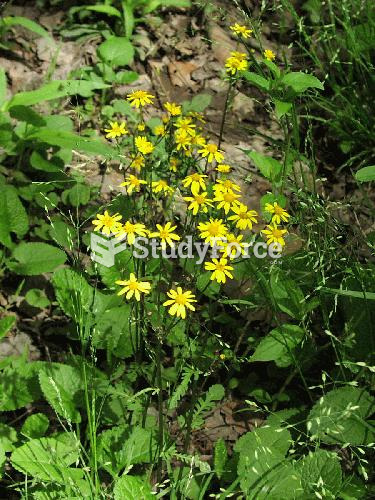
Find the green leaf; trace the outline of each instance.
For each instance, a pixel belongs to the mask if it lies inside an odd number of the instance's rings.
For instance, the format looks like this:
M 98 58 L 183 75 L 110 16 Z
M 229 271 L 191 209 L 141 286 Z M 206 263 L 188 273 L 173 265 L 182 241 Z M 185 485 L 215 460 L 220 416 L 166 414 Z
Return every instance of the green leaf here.
M 269 90 L 269 81 L 265 78 L 253 72 L 245 71 L 242 73 L 246 80 L 261 89 L 267 91 Z
M 25 359 L 21 357 L 10 366 L 8 366 L 2 371 L 0 379 L 0 411 L 12 411 L 21 408 L 30 403 L 41 398 L 41 393 L 36 374 L 42 363 L 36 362 L 26 364 Z
M 10 26 L 19 25 L 33 32 L 42 37 L 49 39 L 53 44 L 53 40 L 47 31 L 41 26 L 35 22 L 28 18 L 20 16 L 9 16 L 2 18 L 1 22 L 6 26 Z
M 105 311 L 100 315 L 97 316 L 97 320 L 92 335 L 92 343 L 98 348 L 106 349 L 111 352 L 116 356 L 122 358 L 127 358 L 133 354 L 133 347 L 135 340 L 134 336 L 136 331 L 132 333 L 130 328 L 131 308 L 130 304 L 124 304 L 120 306 L 111 308 Z M 114 323 L 113 319 L 114 317 L 118 319 Z
M 301 464 L 301 471 L 302 485 L 306 494 L 309 494 L 317 492 L 322 494 L 322 487 L 325 491 L 325 495 L 329 496 L 327 490 L 332 494 L 332 498 L 337 498 L 336 494 L 340 491 L 342 483 L 342 473 L 340 463 L 336 453 L 331 452 L 319 449 L 304 458 Z
M 108 471 L 111 475 L 115 476 L 125 467 L 132 465 L 144 463 L 152 463 L 155 457 L 157 446 L 155 431 L 146 428 L 126 426 L 117 426 L 103 432 L 98 436 L 98 458 L 104 469 Z
M 110 86 L 101 82 L 95 82 L 83 80 L 54 80 L 42 86 L 37 90 L 21 92 L 17 94 L 6 103 L 5 110 L 7 110 L 18 105 L 29 106 L 45 101 L 73 95 L 80 95 L 83 97 L 90 97 L 93 93 L 94 90 L 107 88 Z
M 44 291 L 39 289 L 29 289 L 25 295 L 25 299 L 27 303 L 34 307 L 41 308 L 41 309 L 49 306 L 50 302 L 46 295 Z
M 58 219 L 51 219 L 51 226 L 49 230 L 50 237 L 59 245 L 67 249 L 72 250 L 74 246 L 74 239 L 76 236 L 76 231 L 73 227 L 62 220 Z
M 324 91 L 324 85 L 319 79 L 312 75 L 301 72 L 291 72 L 285 75 L 284 75 L 281 81 L 283 83 L 287 86 L 290 86 L 297 93 L 301 93 L 310 88 L 316 88 Z
M 79 456 L 78 441 L 71 435 L 65 432 L 64 439 L 59 439 L 50 437 L 46 437 L 31 440 L 14 451 L 11 456 L 11 462 L 14 468 L 26 475 L 29 475 L 44 481 L 55 481 L 61 484 L 68 483 L 74 481 L 83 477 L 83 470 L 67 467 L 72 463 L 76 462 Z
M 278 367 L 287 367 L 294 362 L 293 354 L 292 353 L 293 349 L 301 343 L 304 337 L 304 330 L 298 326 L 290 324 L 286 324 L 270 331 L 260 342 L 256 349 L 255 353 L 251 356 L 250 361 L 275 361 Z
M 141 500 L 151 500 L 156 497 L 151 493 L 151 488 L 149 484 L 144 481 L 141 477 L 125 475 L 116 480 L 114 488 L 114 500 Z
M 331 391 L 321 397 L 311 410 L 308 417 L 308 431 L 314 438 L 322 441 L 327 444 L 344 443 L 349 443 L 353 445 L 359 445 L 368 443 L 374 441 L 374 434 L 375 428 L 365 421 L 373 413 L 375 400 L 369 393 L 362 389 L 354 387 L 343 387 Z
M 68 365 L 54 363 L 48 365 L 45 370 L 39 373 L 39 383 L 45 398 L 55 411 L 59 415 L 69 422 L 78 423 L 82 420 L 77 407 L 81 397 L 83 396 L 83 383 L 80 372 L 75 368 Z
M 359 182 L 370 182 L 375 180 L 375 166 L 366 166 L 368 167 L 364 167 L 357 171 L 355 175 L 355 179 Z
M 120 11 L 114 7 L 110 5 L 90 5 L 86 6 L 78 7 L 77 10 L 87 10 L 102 13 L 122 19 L 122 15 Z
M 14 447 L 13 443 L 17 442 L 18 438 L 17 435 L 17 431 L 12 427 L 0 422 L 0 449 L 1 449 L 6 452 L 13 451 Z
M 277 118 L 279 119 L 290 111 L 292 104 L 291 102 L 285 102 L 274 99 L 275 106 L 275 110 Z
M 186 100 L 183 104 L 183 111 L 186 112 L 196 112 L 200 113 L 204 111 L 210 104 L 212 100 L 212 96 L 208 94 L 201 94 L 194 96 L 190 102 Z
M 19 198 L 16 190 L 13 186 L 3 185 L 0 190 L 0 242 L 7 247 L 11 247 L 12 243 L 10 236 L 11 232 L 15 233 L 21 239 L 27 232 L 29 228 L 29 224 L 27 214 L 24 207 Z
M 35 139 L 61 148 L 81 151 L 90 154 L 107 156 L 113 158 L 117 157 L 117 154 L 114 149 L 107 144 L 97 139 L 90 137 L 85 137 L 66 131 L 58 131 L 48 128 L 41 128 L 34 131 L 26 137 L 30 140 Z
M 27 106 L 21 105 L 16 105 L 11 108 L 9 113 L 11 117 L 23 122 L 25 122 L 36 127 L 42 127 L 46 125 L 46 122 L 40 114 L 35 112 L 34 110 Z
M 214 454 L 214 468 L 216 475 L 219 479 L 222 477 L 228 459 L 228 455 L 225 442 L 223 438 L 221 438 L 215 443 Z
M 279 268 L 274 267 L 271 273 L 270 285 L 272 291 L 273 297 L 279 309 L 295 319 L 302 319 L 305 313 L 305 298 L 302 291 L 295 281 L 291 279 Z
M 273 74 L 277 79 L 280 77 L 281 73 L 280 68 L 273 62 L 266 59 L 264 59 L 263 62 L 263 64 L 267 66 L 271 71 Z
M 98 55 L 104 62 L 109 63 L 113 67 L 121 66 L 125 66 L 131 64 L 133 60 L 134 56 L 134 49 L 130 41 L 126 37 L 122 37 L 112 36 L 102 43 L 97 49 Z
M 272 158 L 273 157 L 266 156 L 254 151 L 244 151 L 254 163 L 261 173 L 261 174 L 272 182 L 274 182 L 278 180 L 281 174 L 282 170 L 282 166 L 280 162 Z
M 35 413 L 37 414 L 30 415 L 25 421 L 22 427 L 20 432 L 22 434 L 30 439 L 40 438 L 44 436 L 49 426 L 49 421 L 46 415 L 39 413 Z
M 34 150 L 30 157 L 30 165 L 35 169 L 47 172 L 59 172 L 63 171 L 64 166 L 60 159 L 55 157 L 47 160 L 40 152 Z
M 10 315 L 0 319 L 0 339 L 4 337 L 10 330 L 16 322 L 16 316 Z
M 5 70 L 4 68 L 0 68 L 0 108 L 5 101 L 6 99 L 7 83 Z
M 36 275 L 52 271 L 57 267 L 63 264 L 66 260 L 67 256 L 62 250 L 49 244 L 37 242 L 29 243 L 22 242 L 13 250 L 12 257 L 18 262 L 9 262 L 8 267 L 15 273 L 23 275 Z

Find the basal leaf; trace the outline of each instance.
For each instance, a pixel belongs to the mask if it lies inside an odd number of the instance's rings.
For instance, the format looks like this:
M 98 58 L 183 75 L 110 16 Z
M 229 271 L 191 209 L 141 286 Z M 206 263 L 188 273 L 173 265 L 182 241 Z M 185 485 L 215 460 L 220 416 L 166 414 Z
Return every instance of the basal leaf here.
M 22 427 L 20 432 L 25 436 L 31 439 L 34 439 L 43 437 L 47 430 L 49 426 L 49 421 L 47 416 L 41 413 L 36 413 L 29 416 L 25 421 Z
M 364 167 L 357 171 L 355 175 L 355 179 L 360 182 L 368 182 L 375 181 L 375 166 L 366 166 L 368 167 Z
M 98 47 L 97 51 L 100 58 L 107 63 L 111 64 L 112 67 L 123 66 L 131 64 L 133 60 L 134 56 L 134 49 L 130 41 L 126 37 L 122 37 L 112 36 L 106 40 Z
M 23 275 L 36 275 L 52 271 L 65 262 L 67 257 L 65 253 L 60 249 L 54 246 L 45 243 L 37 242 L 28 243 L 22 242 L 13 251 L 12 256 L 14 260 L 8 263 L 8 267 L 15 273 Z
M 114 500 L 141 500 L 151 500 L 156 497 L 152 494 L 150 485 L 143 479 L 136 476 L 124 475 L 116 480 L 114 488 Z

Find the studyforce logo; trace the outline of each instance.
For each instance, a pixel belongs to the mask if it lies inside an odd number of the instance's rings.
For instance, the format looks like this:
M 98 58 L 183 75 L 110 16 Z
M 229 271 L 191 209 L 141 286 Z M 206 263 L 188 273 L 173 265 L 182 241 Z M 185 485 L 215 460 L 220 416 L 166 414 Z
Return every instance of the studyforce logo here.
M 91 259 L 96 262 L 109 268 L 115 265 L 115 256 L 127 249 L 131 249 L 133 257 L 139 259 L 156 258 L 177 259 L 181 258 L 186 259 L 193 259 L 197 265 L 201 264 L 208 258 L 213 259 L 217 259 L 221 257 L 226 257 L 232 260 L 239 258 L 246 259 L 253 257 L 260 259 L 268 257 L 275 259 L 281 258 L 282 252 L 282 246 L 278 243 L 272 243 L 268 245 L 264 242 L 252 242 L 248 243 L 235 241 L 230 241 L 224 237 L 212 238 L 209 243 L 199 242 L 193 242 L 193 236 L 187 236 L 185 240 L 168 245 L 155 238 L 140 237 L 136 237 L 130 245 L 126 240 L 126 235 L 120 238 L 114 234 L 106 236 L 93 232 L 90 236 Z

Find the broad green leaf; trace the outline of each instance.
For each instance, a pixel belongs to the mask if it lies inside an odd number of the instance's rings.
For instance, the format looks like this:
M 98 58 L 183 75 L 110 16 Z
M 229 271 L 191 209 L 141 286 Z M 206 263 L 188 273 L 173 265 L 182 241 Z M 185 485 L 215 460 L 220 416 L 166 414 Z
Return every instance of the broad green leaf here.
M 130 327 L 131 309 L 130 304 L 124 304 L 120 306 L 108 309 L 101 314 L 97 316 L 95 326 L 92 333 L 92 343 L 98 348 L 106 349 L 111 352 L 117 357 L 124 358 L 131 356 L 133 353 L 133 348 L 135 340 L 135 331 L 132 332 Z M 117 318 L 115 322 L 113 321 L 113 317 Z
M 73 435 L 65 434 L 64 439 L 60 439 L 49 437 L 45 437 L 38 439 L 34 439 L 29 441 L 15 450 L 11 456 L 11 462 L 14 468 L 23 473 L 44 481 L 55 481 L 62 484 L 77 480 L 83 478 L 83 470 L 67 467 L 77 461 L 79 455 L 78 444 Z
M 4 423 L 0 422 L 0 449 L 1 449 L 6 452 L 13 451 L 14 447 L 13 443 L 17 442 L 18 439 L 17 432 L 14 428 Z
M 283 83 L 287 86 L 290 86 L 297 93 L 301 93 L 310 88 L 316 88 L 322 90 L 324 89 L 324 85 L 319 79 L 312 75 L 301 72 L 291 72 L 285 75 L 284 75 L 281 81 Z
M 86 184 L 80 182 L 76 182 L 70 189 L 66 190 L 62 193 L 62 199 L 64 203 L 68 203 L 74 207 L 78 207 L 82 205 L 86 205 L 89 201 L 91 192 L 90 187 Z
M 20 431 L 22 434 L 30 439 L 40 438 L 44 436 L 49 426 L 49 421 L 46 415 L 40 413 L 36 413 L 29 416 L 25 421 Z
M 154 431 L 146 428 L 126 426 L 118 426 L 102 432 L 98 438 L 98 458 L 104 468 L 111 474 L 115 476 L 125 467 L 136 464 L 145 463 L 152 463 L 155 457 L 157 446 L 156 436 Z
M 285 102 L 274 99 L 275 106 L 275 110 L 277 118 L 279 119 L 290 111 L 292 104 L 291 102 Z
M 29 106 L 48 100 L 71 96 L 72 95 L 80 95 L 83 97 L 88 97 L 92 95 L 94 90 L 108 88 L 109 85 L 99 82 L 92 82 L 84 80 L 56 80 L 48 83 L 36 90 L 21 92 L 16 95 L 5 104 L 5 109 L 8 110 L 14 106 L 20 106 L 18 105 Z
M 46 159 L 39 151 L 34 150 L 30 157 L 30 164 L 33 168 L 47 172 L 59 172 L 63 171 L 64 165 L 62 161 L 58 158 L 54 157 L 50 159 Z
M 79 10 L 87 10 L 95 12 L 102 13 L 122 19 L 122 16 L 120 11 L 114 7 L 110 5 L 83 5 L 85 6 L 75 8 L 74 11 L 75 12 Z M 72 8 L 72 12 L 73 14 L 73 10 Z
M 375 400 L 368 392 L 362 389 L 354 387 L 343 387 L 331 391 L 321 397 L 311 410 L 308 417 L 308 430 L 311 436 L 328 444 L 343 443 L 349 443 L 353 445 L 357 445 L 366 444 L 374 441 L 374 437 L 375 427 L 365 420 L 373 413 Z
M 278 367 L 286 367 L 293 363 L 293 349 L 302 342 L 304 335 L 304 330 L 297 325 L 285 324 L 268 333 L 260 342 L 256 349 L 255 353 L 251 356 L 250 361 L 275 361 Z
M 273 74 L 277 79 L 280 77 L 281 73 L 280 68 L 273 62 L 266 59 L 264 59 L 263 62 L 263 64 L 267 66 L 271 71 Z
M 357 171 L 355 175 L 355 179 L 360 182 L 370 182 L 375 180 L 375 166 L 366 166 L 368 167 L 364 167 Z
M 0 319 L 0 339 L 4 337 L 10 330 L 16 322 L 16 316 L 10 315 L 9 315 Z
M 27 136 L 28 140 L 35 139 L 65 149 L 77 150 L 88 154 L 101 155 L 108 157 L 117 157 L 117 153 L 107 144 L 97 139 L 90 137 L 85 137 L 66 131 L 58 131 L 47 128 L 41 128 L 34 131 Z
M 34 307 L 40 308 L 44 308 L 50 306 L 50 302 L 46 295 L 44 291 L 39 289 L 29 289 L 25 295 L 25 299 L 27 303 Z
M 7 367 L 2 371 L 0 379 L 0 411 L 12 411 L 23 407 L 28 404 L 41 398 L 41 393 L 37 378 L 37 372 L 43 364 L 39 362 L 27 363 L 26 365 L 23 357 L 19 361 Z
M 224 439 L 220 438 L 215 444 L 214 453 L 214 470 L 216 475 L 220 480 L 225 470 L 225 466 L 228 459 L 228 455 L 226 445 Z
M 102 43 L 97 49 L 98 55 L 104 62 L 111 64 L 112 67 L 125 66 L 131 64 L 133 60 L 134 56 L 134 48 L 130 41 L 126 37 L 122 37 L 112 36 Z
M 57 363 L 46 365 L 46 369 L 39 373 L 39 383 L 45 398 L 55 411 L 59 415 L 69 422 L 79 423 L 81 420 L 80 414 L 77 407 L 80 402 L 83 395 L 83 383 L 80 372 L 76 369 L 70 366 Z
M 261 89 L 267 91 L 269 90 L 269 82 L 267 79 L 256 73 L 247 71 L 245 71 L 242 73 L 246 80 Z
M 12 232 L 16 234 L 21 239 L 27 232 L 29 228 L 28 216 L 22 203 L 19 198 L 16 190 L 13 186 L 3 185 L 0 190 L 0 243 L 9 248 L 12 244 L 10 233 Z
M 143 479 L 136 476 L 124 475 L 116 480 L 114 488 L 114 500 L 152 500 L 156 497 L 151 493 L 151 488 L 149 484 Z
M 52 271 L 65 262 L 67 257 L 65 253 L 60 249 L 54 246 L 45 243 L 37 242 L 28 243 L 22 242 L 14 250 L 12 254 L 13 261 L 8 263 L 8 267 L 15 273 L 25 275 L 36 275 Z
M 40 114 L 36 112 L 31 108 L 27 106 L 21 105 L 16 105 L 11 108 L 9 112 L 10 116 L 20 121 L 25 122 L 36 127 L 42 127 L 46 125 L 46 122 Z
M 189 111 L 201 113 L 202 112 L 209 106 L 212 100 L 212 96 L 208 94 L 201 94 L 194 96 L 190 102 L 186 100 L 183 104 L 183 111 L 185 112 L 189 112 Z
M 6 26 L 12 26 L 19 25 L 33 32 L 42 37 L 49 39 L 53 44 L 53 40 L 47 31 L 41 26 L 35 22 L 28 18 L 21 16 L 8 16 L 2 18 L 0 22 Z
M 261 173 L 261 174 L 272 182 L 274 182 L 278 180 L 281 174 L 282 170 L 282 166 L 280 162 L 271 157 L 263 155 L 257 152 L 253 151 L 246 151 L 246 153 L 249 157 L 254 163 Z
M 310 494 L 316 491 L 322 495 L 322 489 L 323 487 L 327 495 L 328 494 L 327 490 L 332 494 L 332 498 L 337 498 L 336 494 L 340 491 L 342 483 L 342 473 L 340 463 L 336 453 L 320 449 L 312 453 L 311 453 L 302 460 L 301 467 L 301 471 L 302 485 L 306 494 Z
M 64 221 L 59 219 L 51 219 L 51 226 L 49 230 L 50 237 L 59 245 L 67 249 L 72 250 L 74 246 L 74 242 L 77 237 L 76 231 L 73 226 L 70 225 Z

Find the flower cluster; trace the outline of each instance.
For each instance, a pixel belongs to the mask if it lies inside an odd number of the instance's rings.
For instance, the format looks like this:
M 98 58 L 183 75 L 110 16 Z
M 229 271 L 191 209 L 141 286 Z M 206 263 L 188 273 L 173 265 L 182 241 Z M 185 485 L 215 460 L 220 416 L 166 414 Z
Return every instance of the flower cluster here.
M 276 200 L 262 207 L 269 224 L 254 236 L 255 227 L 259 222 L 259 213 L 245 202 L 240 184 L 229 177 L 234 168 L 225 160 L 225 152 L 204 133 L 204 117 L 195 111 L 186 111 L 182 105 L 172 102 L 165 102 L 157 121 L 154 117 L 151 127 L 145 117 L 144 108 L 154 105 L 154 96 L 145 90 L 136 90 L 127 96 L 128 103 L 139 112 L 139 120 L 130 127 L 125 121 L 110 122 L 110 127 L 105 129 L 106 137 L 117 142 L 123 139 L 130 150 L 129 162 L 125 169 L 124 180 L 120 185 L 124 195 L 130 198 L 135 209 L 132 217 L 123 223 L 119 214 L 111 215 L 106 211 L 93 222 L 96 231 L 101 231 L 105 234 L 115 234 L 117 238 L 126 238 L 128 244 L 133 245 L 137 237 L 155 238 L 162 249 L 174 247 L 188 230 L 194 233 L 196 238 L 218 251 L 217 257 L 203 263 L 202 272 L 207 272 L 210 280 L 222 284 L 234 278 L 236 261 L 256 237 L 263 235 L 268 244 L 277 243 L 282 248 L 285 244 L 284 236 L 288 230 L 282 225 L 289 222 L 290 215 Z M 184 290 L 178 284 L 166 292 L 168 298 L 162 302 L 170 315 L 185 319 L 188 310 L 195 311 L 196 295 L 190 290 Z M 145 281 L 133 272 L 127 280 L 119 280 L 115 283 L 124 287 L 118 294 L 137 301 L 144 300 L 144 296 L 154 293 L 160 294 L 160 283 Z M 231 52 L 224 68 L 232 81 L 248 69 L 250 62 L 246 53 L 236 50 Z M 254 31 L 237 23 L 230 27 L 239 44 L 250 37 Z M 174 202 L 181 192 L 185 207 L 185 216 L 178 220 L 173 210 Z M 263 54 L 266 65 L 277 57 L 267 48 Z M 143 221 L 134 220 L 142 214 Z M 144 207 L 138 213 L 138 206 Z

